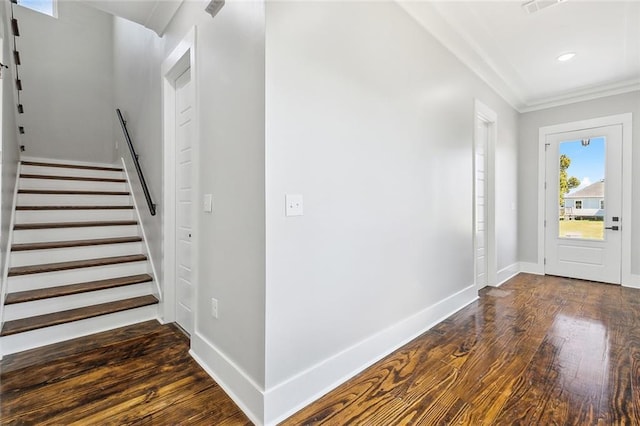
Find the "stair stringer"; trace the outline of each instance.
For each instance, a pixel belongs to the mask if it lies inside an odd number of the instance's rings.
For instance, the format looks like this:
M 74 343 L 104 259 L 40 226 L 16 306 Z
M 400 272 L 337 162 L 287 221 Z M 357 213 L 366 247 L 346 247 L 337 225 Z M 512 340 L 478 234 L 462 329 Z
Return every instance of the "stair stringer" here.
M 4 307 L 6 295 L 8 287 L 8 273 L 10 265 L 11 255 L 11 247 L 13 243 L 13 231 L 16 214 L 16 208 L 18 196 L 18 191 L 20 182 L 19 177 L 21 170 L 21 163 L 18 162 L 16 170 L 16 176 L 14 190 L 9 228 L 9 232 L 5 256 L 4 268 L 2 271 L 2 277 L 0 283 L 0 331 L 4 323 Z M 0 360 L 2 360 L 4 351 L 3 350 L 3 339 L 0 337 Z
M 154 288 L 154 295 L 159 300 L 159 304 L 162 305 L 163 301 L 163 296 L 158 274 L 156 272 L 155 264 L 151 252 L 145 231 L 143 221 L 139 209 L 135 194 L 127 168 L 124 158 L 121 158 L 122 168 L 125 175 L 126 184 L 129 191 L 134 208 L 135 216 L 138 222 L 138 226 L 143 240 L 144 253 L 147 257 L 151 271 L 150 271 L 153 278 Z

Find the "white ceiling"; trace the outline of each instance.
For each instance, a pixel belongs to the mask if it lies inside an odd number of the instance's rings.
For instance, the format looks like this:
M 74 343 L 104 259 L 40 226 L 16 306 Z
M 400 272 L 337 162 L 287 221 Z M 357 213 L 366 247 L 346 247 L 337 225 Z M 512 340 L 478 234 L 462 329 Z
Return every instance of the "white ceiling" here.
M 161 37 L 166 28 L 184 0 L 81 0 L 94 7 L 110 14 L 124 18 L 144 26 L 152 30 Z
M 517 109 L 522 112 L 640 89 L 640 0 L 628 1 L 594 0 L 567 0 L 529 15 L 522 6 L 525 1 L 511 0 L 507 1 L 400 1 L 401 6 Z M 570 51 L 578 53 L 575 58 L 566 62 L 557 62 L 558 55 Z

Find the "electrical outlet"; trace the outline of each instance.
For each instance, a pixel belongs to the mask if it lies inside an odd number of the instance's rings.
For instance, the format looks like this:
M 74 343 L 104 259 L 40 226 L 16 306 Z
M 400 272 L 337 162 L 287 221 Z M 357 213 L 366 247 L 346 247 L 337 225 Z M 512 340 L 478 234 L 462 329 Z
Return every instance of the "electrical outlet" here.
M 285 210 L 285 216 L 303 216 L 303 196 L 299 194 L 285 194 L 285 201 L 286 205 Z
M 217 319 L 218 317 L 218 300 L 214 298 L 212 298 L 211 301 L 211 313 L 212 317 Z

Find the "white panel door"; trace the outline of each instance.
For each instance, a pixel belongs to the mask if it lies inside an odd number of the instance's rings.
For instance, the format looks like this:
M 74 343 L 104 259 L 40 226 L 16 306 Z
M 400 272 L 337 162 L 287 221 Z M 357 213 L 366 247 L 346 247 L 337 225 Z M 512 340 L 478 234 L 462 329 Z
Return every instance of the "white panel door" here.
M 476 132 L 474 152 L 475 162 L 475 245 L 475 282 L 478 289 L 485 287 L 488 284 L 487 273 L 486 241 L 487 227 L 486 228 L 487 205 L 486 201 L 487 189 L 486 169 L 487 161 L 488 131 L 488 123 L 476 118 Z
M 192 202 L 193 198 L 192 189 L 192 140 L 193 94 L 191 89 L 190 68 L 176 79 L 176 156 L 176 248 L 176 321 L 188 334 L 193 334 L 193 319 L 194 293 L 191 279 L 192 271 L 191 253 L 192 249 Z
M 545 273 L 549 274 L 616 284 L 621 283 L 621 229 L 624 224 L 622 214 L 622 125 L 604 127 L 546 135 L 546 195 L 545 234 Z

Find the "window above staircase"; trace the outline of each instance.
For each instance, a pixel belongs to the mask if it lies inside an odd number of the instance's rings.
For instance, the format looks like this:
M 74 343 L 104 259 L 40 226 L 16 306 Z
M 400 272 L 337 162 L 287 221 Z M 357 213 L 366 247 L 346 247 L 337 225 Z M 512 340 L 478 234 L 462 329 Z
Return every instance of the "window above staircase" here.
M 56 18 L 57 16 L 57 0 L 19 0 L 18 3 L 21 6 L 50 16 Z

